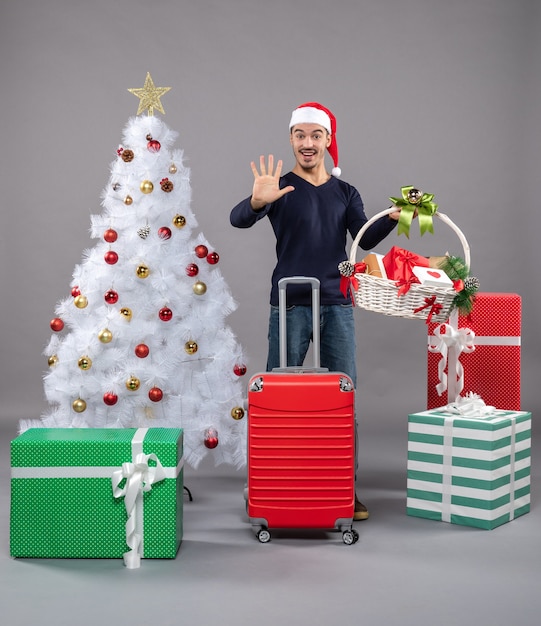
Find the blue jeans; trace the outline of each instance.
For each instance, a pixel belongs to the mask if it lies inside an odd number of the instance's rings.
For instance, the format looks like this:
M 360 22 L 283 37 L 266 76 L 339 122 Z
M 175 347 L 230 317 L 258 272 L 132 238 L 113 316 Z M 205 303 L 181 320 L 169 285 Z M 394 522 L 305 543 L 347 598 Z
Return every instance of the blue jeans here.
M 350 377 L 356 387 L 356 351 L 353 306 L 349 305 L 320 305 L 320 357 L 321 367 L 326 368 L 330 371 L 345 373 Z M 287 335 L 287 366 L 302 366 L 312 337 L 312 306 L 293 305 L 288 307 L 286 315 Z M 277 306 L 271 306 L 269 322 L 269 348 L 267 364 L 267 371 L 280 366 L 279 357 L 279 310 Z

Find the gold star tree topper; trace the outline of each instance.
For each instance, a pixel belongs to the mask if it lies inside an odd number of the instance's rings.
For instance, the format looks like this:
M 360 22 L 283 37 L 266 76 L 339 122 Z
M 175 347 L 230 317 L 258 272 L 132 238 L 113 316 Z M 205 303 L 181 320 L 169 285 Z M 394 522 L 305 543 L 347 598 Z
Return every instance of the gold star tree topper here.
M 143 88 L 128 89 L 129 92 L 137 96 L 140 100 L 137 115 L 139 115 L 147 109 L 149 117 L 154 115 L 154 109 L 156 109 L 163 114 L 165 114 L 160 98 L 172 88 L 170 87 L 155 87 L 154 83 L 149 72 L 148 71 Z

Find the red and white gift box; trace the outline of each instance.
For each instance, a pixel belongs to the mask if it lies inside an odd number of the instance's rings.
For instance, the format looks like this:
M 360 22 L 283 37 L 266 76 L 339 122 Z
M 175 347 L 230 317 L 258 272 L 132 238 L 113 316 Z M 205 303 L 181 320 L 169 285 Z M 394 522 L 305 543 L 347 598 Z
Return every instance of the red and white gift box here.
M 521 298 L 518 294 L 478 292 L 472 311 L 468 316 L 453 314 L 447 324 L 428 324 L 428 374 L 427 409 L 433 409 L 454 401 L 462 393 L 477 393 L 486 404 L 514 411 L 520 411 L 521 317 Z

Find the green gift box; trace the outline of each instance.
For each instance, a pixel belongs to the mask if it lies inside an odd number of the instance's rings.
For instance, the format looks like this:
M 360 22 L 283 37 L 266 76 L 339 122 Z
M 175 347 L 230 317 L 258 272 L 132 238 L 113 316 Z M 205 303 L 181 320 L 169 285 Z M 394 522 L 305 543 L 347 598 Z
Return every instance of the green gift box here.
M 487 529 L 493 529 L 530 511 L 531 423 L 531 412 L 495 410 L 482 417 L 466 417 L 449 412 L 444 407 L 408 415 L 407 515 Z
M 15 557 L 79 558 L 123 558 L 129 568 L 139 567 L 139 558 L 175 558 L 182 540 L 183 506 L 183 441 L 182 428 L 162 428 L 116 429 L 112 428 L 34 428 L 26 431 L 11 442 L 11 492 L 10 553 Z

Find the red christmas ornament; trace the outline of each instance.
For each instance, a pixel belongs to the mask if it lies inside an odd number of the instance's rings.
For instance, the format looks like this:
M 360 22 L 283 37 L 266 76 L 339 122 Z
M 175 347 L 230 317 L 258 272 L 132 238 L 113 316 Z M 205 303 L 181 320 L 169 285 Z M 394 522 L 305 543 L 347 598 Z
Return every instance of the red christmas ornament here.
M 191 277 L 193 277 L 197 275 L 199 271 L 198 265 L 194 263 L 190 263 L 186 268 L 186 274 Z
M 247 369 L 246 365 L 242 364 L 235 364 L 234 369 L 235 376 L 236 375 L 240 377 L 240 376 L 244 376 L 246 373 Z
M 208 252 L 208 248 L 204 245 L 203 246 L 202 244 L 195 247 L 195 253 L 198 258 L 204 258 L 207 256 Z
M 160 148 L 161 150 L 161 145 L 159 141 L 151 139 L 147 144 L 147 148 L 150 152 L 155 153 L 159 152 Z
M 78 286 L 74 286 L 71 290 L 71 295 L 74 297 L 80 296 L 81 292 Z
M 111 289 L 106 292 L 105 291 L 104 298 L 105 302 L 109 304 L 114 304 L 118 301 L 119 297 L 117 292 Z
M 164 307 L 159 311 L 158 315 L 161 320 L 165 322 L 166 322 L 171 320 L 173 316 L 173 312 L 168 307 Z
M 111 406 L 112 406 L 116 404 L 118 400 L 118 396 L 113 393 L 109 392 L 108 392 L 103 395 L 103 400 L 106 405 Z
M 163 396 L 163 392 L 160 388 L 156 387 L 154 387 L 149 390 L 148 394 L 149 398 L 152 402 L 158 402 L 162 400 Z
M 147 345 L 142 343 L 143 344 L 138 344 L 135 348 L 135 353 L 137 357 L 142 358 L 146 358 L 148 355 L 150 351 L 148 346 Z
M 62 331 L 64 327 L 64 323 L 62 319 L 59 318 L 55 318 L 51 320 L 50 325 L 51 329 L 55 332 L 59 332 Z
M 158 230 L 158 236 L 163 240 L 167 240 L 171 238 L 172 232 L 170 228 L 163 226 L 165 227 L 160 227 Z
M 218 434 L 215 428 L 209 428 L 205 430 L 204 439 L 204 444 L 207 448 L 212 449 L 216 448 L 219 442 L 218 438 Z
M 118 235 L 116 231 L 112 229 L 108 229 L 104 232 L 103 237 L 106 242 L 111 243 L 115 242 L 117 239 Z
M 214 252 L 212 252 L 207 255 L 207 262 L 212 265 L 217 264 L 219 260 L 219 256 L 218 253 Z
M 107 252 L 106 252 L 104 256 L 104 259 L 107 264 L 112 265 L 116 264 L 118 262 L 118 258 L 119 258 L 117 253 L 111 250 Z

